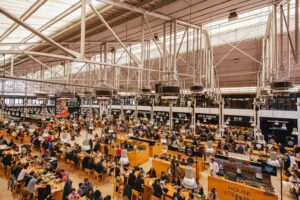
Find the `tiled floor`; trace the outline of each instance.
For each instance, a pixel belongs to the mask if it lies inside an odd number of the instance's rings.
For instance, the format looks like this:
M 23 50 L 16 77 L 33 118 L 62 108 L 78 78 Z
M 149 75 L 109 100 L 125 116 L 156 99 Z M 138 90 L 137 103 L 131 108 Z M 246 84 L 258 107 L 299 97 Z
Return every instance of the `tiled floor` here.
M 11 200 L 13 199 L 11 193 L 7 188 L 7 181 L 2 176 L 0 179 L 0 200 Z M 103 196 L 110 195 L 112 196 L 113 188 L 113 184 L 111 180 L 110 183 L 107 183 L 100 185 L 95 184 L 95 188 L 100 190 L 102 192 Z M 73 187 L 78 188 L 78 184 L 83 181 L 84 177 L 85 177 L 83 172 L 73 171 L 75 172 L 70 172 L 70 176 L 72 181 L 73 181 Z M 200 181 L 203 186 L 206 193 L 207 193 L 207 172 L 203 172 L 201 175 Z M 273 185 L 276 189 L 276 192 L 277 190 L 279 195 L 280 191 L 280 178 L 278 177 L 273 177 L 272 180 Z M 82 142 L 86 137 L 86 135 L 84 131 L 83 131 L 81 135 L 81 137 L 76 138 L 75 142 L 81 144 L 82 144 Z M 145 171 L 149 170 L 151 166 L 151 157 L 147 162 L 142 165 Z M 289 192 L 284 192 L 283 200 L 292 200 L 297 199 L 291 195 L 287 194 L 285 194 Z M 92 137 L 88 134 L 88 138 Z

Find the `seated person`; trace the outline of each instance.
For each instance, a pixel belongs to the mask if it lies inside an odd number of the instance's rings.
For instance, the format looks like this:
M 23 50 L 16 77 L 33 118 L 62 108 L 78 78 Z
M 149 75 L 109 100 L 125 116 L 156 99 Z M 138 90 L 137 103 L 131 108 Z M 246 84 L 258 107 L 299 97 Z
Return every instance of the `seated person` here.
M 166 183 L 170 182 L 169 176 L 168 176 L 166 172 L 162 171 L 161 174 L 160 179 L 161 181 L 165 181 Z
M 148 177 L 151 178 L 156 178 L 156 171 L 152 166 L 149 171 L 147 173 Z
M 159 179 L 156 179 L 152 185 L 153 189 L 153 195 L 158 198 L 161 198 L 163 194 L 163 192 L 159 182 Z

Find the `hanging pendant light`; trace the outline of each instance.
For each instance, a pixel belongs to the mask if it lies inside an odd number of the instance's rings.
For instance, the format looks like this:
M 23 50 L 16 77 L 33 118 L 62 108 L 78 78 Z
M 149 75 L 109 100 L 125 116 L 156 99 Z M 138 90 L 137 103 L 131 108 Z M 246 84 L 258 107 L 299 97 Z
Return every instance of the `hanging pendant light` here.
M 207 121 L 206 117 L 205 119 L 204 117 L 203 122 L 206 123 Z
M 298 135 L 298 129 L 297 128 L 293 128 L 292 133 L 292 135 Z
M 170 124 L 169 119 L 166 124 L 166 126 L 169 126 Z
M 275 120 L 274 125 L 278 126 L 279 124 L 278 120 Z
M 198 119 L 196 124 L 199 128 L 200 124 L 200 121 Z
M 179 119 L 177 118 L 176 117 L 175 123 L 179 123 Z
M 157 123 L 156 125 L 155 123 L 153 128 L 155 129 L 158 129 Z
M 282 123 L 282 125 L 281 129 L 283 130 L 287 130 L 286 124 L 284 123 Z

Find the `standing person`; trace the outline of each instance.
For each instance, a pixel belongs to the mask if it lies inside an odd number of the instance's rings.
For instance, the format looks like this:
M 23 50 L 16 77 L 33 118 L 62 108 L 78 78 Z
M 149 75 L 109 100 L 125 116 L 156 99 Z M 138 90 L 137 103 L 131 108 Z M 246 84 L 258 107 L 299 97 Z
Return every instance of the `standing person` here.
M 65 175 L 65 177 L 63 177 L 63 180 L 65 180 L 65 183 L 63 189 L 63 196 L 62 200 L 64 200 L 68 198 L 69 194 L 73 193 L 72 192 L 72 182 L 70 178 L 69 179 L 68 175 Z
M 60 123 L 57 128 L 59 135 L 58 137 L 60 138 L 61 132 L 62 129 Z
M 211 176 L 217 176 L 217 175 L 219 172 L 219 164 L 216 162 L 215 162 L 214 158 L 211 158 L 209 165 L 210 172 Z
M 38 178 L 37 174 L 34 174 L 32 178 L 30 180 L 27 186 L 28 191 L 30 195 L 30 199 L 33 199 L 34 189 L 37 182 Z
M 93 148 L 93 142 L 91 138 L 89 140 L 89 144 L 91 151 Z
M 207 200 L 219 200 L 218 195 L 215 188 L 212 188 L 210 192 L 208 193 Z
M 75 188 L 72 188 L 72 192 L 68 195 L 67 199 L 70 200 L 78 200 L 80 197 L 78 193 L 77 193 Z

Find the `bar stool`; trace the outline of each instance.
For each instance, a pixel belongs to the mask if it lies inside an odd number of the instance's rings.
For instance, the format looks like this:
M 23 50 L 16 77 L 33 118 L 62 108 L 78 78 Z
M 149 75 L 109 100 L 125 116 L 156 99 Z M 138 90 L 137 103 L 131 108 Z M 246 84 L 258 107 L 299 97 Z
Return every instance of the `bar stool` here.
M 132 188 L 131 196 L 131 200 L 138 200 L 140 195 L 140 194 L 137 190 L 133 189 Z
M 159 198 L 153 195 L 151 195 L 151 199 L 149 200 L 161 200 L 161 198 Z
M 115 199 L 115 194 L 118 200 L 120 196 L 122 199 L 122 191 L 124 190 L 124 186 L 118 182 L 116 182 L 114 183 L 113 194 L 113 199 Z

